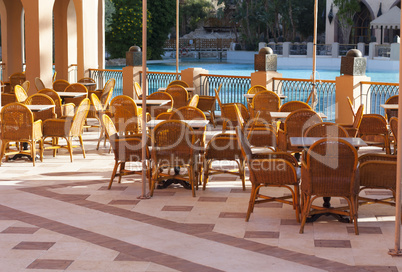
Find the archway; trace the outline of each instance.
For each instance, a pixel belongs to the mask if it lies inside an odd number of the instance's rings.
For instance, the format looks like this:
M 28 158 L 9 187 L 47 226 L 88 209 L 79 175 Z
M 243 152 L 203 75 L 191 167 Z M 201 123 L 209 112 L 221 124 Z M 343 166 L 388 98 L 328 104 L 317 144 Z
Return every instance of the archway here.
M 352 44 L 356 44 L 360 42 L 369 43 L 370 41 L 371 36 L 370 29 L 370 23 L 373 19 L 374 18 L 372 12 L 368 8 L 363 2 L 360 2 L 360 12 L 356 13 L 353 19 L 354 24 L 353 25 L 351 33 L 351 42 Z

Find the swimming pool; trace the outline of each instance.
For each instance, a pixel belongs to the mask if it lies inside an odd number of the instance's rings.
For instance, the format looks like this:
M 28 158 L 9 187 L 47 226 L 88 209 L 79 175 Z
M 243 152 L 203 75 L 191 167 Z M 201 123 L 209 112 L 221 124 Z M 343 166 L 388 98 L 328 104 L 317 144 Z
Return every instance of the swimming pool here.
M 213 60 L 180 60 L 179 67 L 179 71 L 189 68 L 199 67 L 208 70 L 210 74 L 223 75 L 250 76 L 254 71 L 254 64 L 250 63 L 233 63 L 222 60 L 220 61 L 215 59 Z M 367 71 L 366 74 L 374 82 L 380 82 L 399 83 L 399 72 L 385 72 Z M 150 72 L 176 72 L 176 61 L 156 62 L 151 61 L 146 64 Z M 312 77 L 312 71 L 307 69 L 285 69 L 280 66 L 277 72 L 282 73 L 283 78 L 294 78 L 307 79 Z M 318 67 L 318 70 L 316 78 L 318 80 L 335 80 L 336 77 L 340 76 L 340 70 L 323 70 Z

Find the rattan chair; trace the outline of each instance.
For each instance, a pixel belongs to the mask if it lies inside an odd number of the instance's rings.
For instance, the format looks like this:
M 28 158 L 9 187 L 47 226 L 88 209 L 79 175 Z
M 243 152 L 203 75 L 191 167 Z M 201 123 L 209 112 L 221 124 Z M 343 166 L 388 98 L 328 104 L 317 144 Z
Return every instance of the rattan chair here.
M 138 99 L 141 99 L 142 97 L 143 92 L 141 87 L 138 82 L 134 82 L 134 90 Z
M 53 84 L 56 80 L 57 75 L 57 71 L 56 70 L 53 74 L 52 78 L 52 82 Z
M 22 86 L 18 85 L 17 84 L 14 88 L 15 99 L 17 103 L 18 102 L 23 103 L 28 97 L 28 96 L 26 92 Z
M 156 118 L 159 114 L 163 113 L 170 112 L 173 110 L 173 106 L 174 104 L 172 96 L 169 93 L 165 92 L 154 92 L 147 97 L 147 100 L 169 100 L 171 101 L 166 104 L 158 106 L 147 106 L 147 112 L 150 113 L 150 114 L 152 118 Z
M 155 119 L 158 120 L 169 120 L 172 113 L 173 112 L 162 112 L 164 113 L 160 113 L 158 116 L 157 115 Z
M 70 155 L 70 161 L 73 162 L 73 148 L 72 141 L 73 137 L 78 137 L 83 154 L 84 159 L 85 157 L 85 151 L 82 136 L 83 126 L 90 106 L 90 102 L 88 98 L 85 98 L 80 104 L 77 108 L 76 112 L 73 118 L 57 119 L 49 119 L 43 122 L 43 139 L 52 138 L 52 146 L 48 147 L 45 147 L 45 149 L 53 149 L 53 156 L 56 156 L 57 149 L 64 148 L 68 150 Z M 59 144 L 59 138 L 64 138 L 66 141 L 66 145 Z
M 296 110 L 303 109 L 308 109 L 312 110 L 311 106 L 304 102 L 300 101 L 288 101 L 279 108 L 279 111 L 282 112 L 292 112 Z
M 189 106 L 194 107 L 198 107 L 197 106 L 199 102 L 199 96 L 200 95 L 196 94 L 189 100 L 188 105 Z
M 257 93 L 256 93 L 252 100 L 252 102 L 249 108 L 250 112 L 250 116 L 253 118 L 254 117 L 256 112 L 259 111 L 260 113 L 259 119 L 260 118 L 266 121 L 264 122 L 270 123 L 272 122 L 271 115 L 270 117 L 270 112 L 278 112 L 280 107 L 280 100 L 279 96 L 275 93 L 271 91 L 261 91 Z
M 360 184 L 359 205 L 371 204 L 376 203 L 385 204 L 395 206 L 395 202 L 397 178 L 397 158 L 395 155 L 391 155 L 374 153 L 368 153 L 359 157 L 359 176 Z M 376 198 L 363 196 L 362 192 L 367 189 L 372 189 L 389 190 L 393 193 L 391 197 L 386 197 Z
M 54 101 L 52 98 L 45 94 L 41 93 L 37 93 L 30 96 L 25 100 L 24 104 L 29 105 L 55 105 Z M 34 120 L 42 120 L 43 123 L 46 119 L 51 119 L 56 118 L 55 107 L 50 108 L 45 110 L 33 112 Z
M 58 79 L 58 80 L 53 81 L 52 86 L 54 91 L 55 90 L 57 92 L 64 92 L 65 90 L 70 84 L 68 81 L 62 79 Z
M 96 82 L 93 78 L 87 77 L 85 77 L 80 79 L 76 82 L 79 83 L 95 83 L 95 85 L 91 85 L 87 87 L 86 87 L 88 91 L 95 91 L 96 89 Z
M 11 103 L 16 102 L 16 98 L 14 92 L 13 94 L 9 93 L 1 93 L 1 106 L 7 105 L 7 104 Z
M 166 92 L 172 96 L 173 100 L 173 106 L 174 108 L 178 108 L 189 105 L 188 104 L 188 94 L 187 90 L 183 87 L 179 85 L 172 85 L 167 87 Z
M 396 117 L 392 117 L 389 122 L 390 129 L 392 133 L 394 148 L 394 154 L 398 153 L 397 152 L 398 136 L 398 118 Z
M 178 120 L 167 120 L 156 125 L 152 132 L 152 149 L 151 151 L 152 173 L 150 194 L 152 197 L 156 184 L 164 180 L 173 179 L 185 181 L 191 187 L 193 197 L 195 197 L 195 191 L 194 166 L 195 158 L 193 146 L 194 146 L 194 138 L 193 129 L 187 124 Z M 175 167 L 187 168 L 187 174 L 182 171 L 170 174 L 170 170 Z M 169 171 L 168 173 L 159 170 L 165 168 Z
M 221 103 L 221 101 L 219 97 L 220 90 L 222 85 L 220 85 L 218 89 L 214 89 L 216 99 L 221 110 L 222 128 L 222 132 L 225 132 L 228 125 L 231 126 L 235 126 L 237 123 L 237 118 L 235 108 L 233 105 L 237 105 L 245 122 L 249 122 L 248 121 L 250 117 L 247 108 L 241 103 L 224 103 L 226 104 Z
M 245 135 L 241 130 L 240 127 L 236 127 L 236 134 L 238 143 L 241 149 L 242 155 L 245 159 L 249 169 L 250 181 L 252 185 L 249 203 L 246 217 L 246 221 L 249 221 L 250 216 L 253 211 L 256 204 L 274 201 L 292 205 L 295 211 L 297 221 L 300 222 L 299 187 L 299 176 L 297 172 L 298 168 L 298 164 L 294 157 L 290 154 L 285 152 L 270 152 L 254 154 L 252 153 L 250 144 Z M 270 196 L 266 194 L 270 192 L 262 187 L 280 187 L 287 188 L 290 192 L 290 194 L 281 196 Z
M 304 134 L 304 137 L 348 137 L 348 134 L 346 130 L 341 126 L 334 123 L 328 122 L 321 122 L 323 123 L 318 123 L 313 125 L 306 130 Z
M 56 117 L 58 118 L 67 117 L 72 117 L 74 116 L 75 106 L 73 103 L 62 104 L 62 100 L 57 92 L 51 89 L 46 88 L 38 91 L 38 93 L 46 94 L 47 95 L 53 99 L 55 105 L 55 109 Z
M 39 143 L 40 155 L 40 160 L 43 161 L 43 151 L 42 128 L 42 120 L 34 121 L 33 113 L 24 105 L 20 103 L 15 102 L 3 106 L 0 113 L 1 139 L 0 165 L 3 157 L 5 156 L 7 161 L 8 156 L 19 154 L 23 154 L 31 156 L 33 162 L 33 166 L 35 166 L 36 150 L 36 144 Z M 16 145 L 16 149 L 9 149 L 9 144 L 13 142 L 22 143 L 22 142 L 27 143 L 31 148 L 25 151 L 21 145 Z
M 314 143 L 305 154 L 301 163 L 301 186 L 302 220 L 300 229 L 300 233 L 303 233 L 305 224 L 308 217 L 316 214 L 327 213 L 350 216 L 350 221 L 354 223 L 355 234 L 359 234 L 357 220 L 359 183 L 356 175 L 357 161 L 357 151 L 353 146 L 344 140 L 335 138 L 325 138 Z M 348 202 L 348 207 L 333 207 L 313 206 L 313 200 L 322 197 L 338 197 L 343 198 Z
M 322 123 L 321 117 L 315 112 L 311 110 L 307 109 L 301 109 L 291 112 L 287 117 L 284 122 L 283 130 L 281 129 L 278 130 L 278 146 L 279 150 L 286 152 L 286 151 L 299 152 L 304 149 L 300 147 L 291 147 L 289 137 L 303 137 L 305 132 L 309 127 L 318 123 Z
M 27 80 L 25 81 L 21 84 L 21 86 L 25 91 L 27 93 L 29 92 L 30 86 L 30 81 Z
M 273 150 L 277 150 L 277 133 L 275 128 L 271 126 L 255 126 L 249 130 L 247 130 L 247 135 L 248 140 L 253 147 L 260 147 L 258 148 L 268 147 Z
M 212 137 L 212 138 L 208 143 L 205 150 L 204 159 L 204 169 L 203 173 L 204 173 L 202 181 L 203 183 L 203 189 L 204 191 L 209 180 L 210 176 L 220 174 L 229 174 L 237 176 L 241 179 L 242 185 L 243 190 L 245 190 L 245 163 L 235 134 L 221 133 Z M 213 162 L 221 162 L 223 161 L 231 161 L 237 163 L 237 169 L 233 166 L 227 167 L 218 166 L 213 168 Z
M 133 162 L 142 162 L 142 134 L 137 134 L 125 136 L 119 136 L 115 127 L 112 121 L 109 116 L 103 114 L 102 119 L 104 125 L 111 145 L 114 153 L 114 158 L 115 162 L 113 170 L 109 184 L 107 189 L 110 189 L 115 178 L 117 175 L 119 177 L 118 182 L 120 184 L 122 176 L 127 175 L 138 174 L 142 174 L 142 167 L 139 168 L 139 170 L 130 170 L 126 169 L 126 163 Z M 148 145 L 145 145 L 146 155 L 146 170 L 148 181 L 150 187 L 150 176 L 151 172 L 150 163 L 150 154 L 149 150 Z M 150 142 L 148 138 L 147 143 Z M 120 167 L 118 172 L 119 165 Z
M 202 95 L 200 96 L 199 97 L 199 102 L 198 100 L 197 108 L 204 112 L 204 113 L 209 120 L 210 120 L 214 127 L 216 127 L 215 116 L 214 110 L 215 110 L 216 97 L 214 96 L 206 96 Z
M 141 127 L 140 126 L 141 118 L 139 114 L 139 110 L 136 104 L 133 99 L 128 96 L 124 95 L 120 95 L 113 98 L 110 104 L 110 110 L 113 122 L 115 125 L 120 135 L 136 134 L 140 132 Z
M 356 137 L 358 134 L 359 129 L 363 116 L 364 105 L 362 104 L 361 104 L 356 112 L 353 123 L 351 124 L 340 124 L 348 133 L 349 137 Z
M 178 85 L 184 87 L 189 87 L 189 86 L 185 81 L 179 80 L 175 80 L 171 81 L 168 85 L 169 88 L 169 86 Z
M 390 145 L 389 132 L 387 127 L 387 123 L 386 118 L 379 114 L 364 114 L 361 123 L 359 127 L 358 136 L 364 140 L 368 146 L 379 146 L 386 150 L 386 154 L 391 154 Z
M 88 98 L 88 89 L 83 85 L 79 83 L 74 83 L 67 86 L 64 91 L 67 92 L 80 92 L 85 93 L 85 95 L 78 97 L 73 98 L 69 97 L 64 98 L 64 102 L 67 103 L 72 103 L 77 106 L 78 105 L 80 104 L 83 99 Z
M 265 87 L 261 85 L 256 85 L 252 86 L 252 87 L 248 89 L 247 94 L 256 94 L 262 91 L 267 91 L 269 90 Z
M 42 80 L 38 77 L 36 77 L 35 80 L 35 86 L 37 91 L 39 91 L 46 88 Z
M 347 96 L 346 98 L 349 106 L 354 118 L 356 117 L 356 115 L 353 104 L 350 98 Z
M 22 83 L 26 81 L 26 77 L 25 73 L 24 73 L 16 72 L 18 73 L 13 73 L 9 78 L 10 86 L 10 90 L 12 94 L 14 91 L 14 87 L 17 85 L 22 85 Z
M 100 101 L 97 95 L 93 93 L 90 98 L 91 99 L 91 103 L 94 109 L 93 111 L 94 113 L 94 117 L 98 120 L 99 126 L 99 137 L 97 145 L 96 150 L 99 150 L 100 143 L 103 138 L 105 138 L 105 140 L 104 147 L 106 144 L 106 139 L 107 137 L 105 133 L 105 127 L 102 120 L 103 120 L 102 117 L 105 113 L 106 112 L 104 107 Z
M 389 122 L 392 117 L 398 117 L 398 110 L 388 109 L 385 111 L 386 120 Z M 399 95 L 395 95 L 390 97 L 386 100 L 385 104 L 398 104 L 399 102 Z

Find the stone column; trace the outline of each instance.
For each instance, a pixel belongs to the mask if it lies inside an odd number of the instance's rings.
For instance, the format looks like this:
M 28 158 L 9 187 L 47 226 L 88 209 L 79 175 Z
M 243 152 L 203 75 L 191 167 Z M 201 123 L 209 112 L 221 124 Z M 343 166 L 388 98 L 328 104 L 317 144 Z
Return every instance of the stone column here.
M 257 72 L 251 73 L 251 86 L 260 85 L 265 87 L 271 91 L 276 91 L 279 93 L 277 86 L 274 86 L 273 83 L 274 82 L 273 78 L 278 77 L 282 77 L 282 74 L 277 72 L 277 55 L 273 53 L 272 48 L 268 47 L 264 47 L 259 50 L 259 53 L 255 55 L 254 62 L 254 68 Z
M 123 80 L 123 95 L 126 95 L 134 99 L 138 99 L 136 96 L 134 88 L 134 83 L 137 82 L 139 83 L 140 81 L 142 66 L 127 66 L 122 68 Z M 146 89 L 143 93 L 148 93 Z
M 205 91 L 207 95 L 208 91 L 209 90 L 201 90 L 201 84 L 202 86 L 201 78 L 200 74 L 208 74 L 209 72 L 210 71 L 200 68 L 188 68 L 182 71 L 181 72 L 181 80 L 185 81 L 189 86 L 190 87 L 194 87 L 195 89 L 194 94 L 203 95 L 204 95 Z

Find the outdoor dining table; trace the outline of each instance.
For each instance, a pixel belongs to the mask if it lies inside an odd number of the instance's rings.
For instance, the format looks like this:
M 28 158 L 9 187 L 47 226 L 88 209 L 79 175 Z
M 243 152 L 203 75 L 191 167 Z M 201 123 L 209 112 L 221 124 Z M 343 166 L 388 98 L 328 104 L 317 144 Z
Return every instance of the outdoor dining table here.
M 146 105 L 149 106 L 159 106 L 164 105 L 170 102 L 170 100 L 160 100 L 154 99 L 156 100 L 151 99 L 147 99 L 146 101 Z M 134 100 L 135 103 L 140 106 L 142 105 L 142 100 Z
M 26 105 L 30 110 L 34 112 L 38 112 L 52 108 L 56 107 L 54 106 L 56 105 Z
M 386 110 L 398 110 L 399 108 L 399 104 L 381 104 L 380 106 Z
M 271 118 L 275 120 L 285 120 L 287 117 L 291 112 L 270 112 Z M 317 113 L 322 119 L 328 118 L 327 117 L 324 113 L 321 112 Z
M 191 127 L 196 129 L 205 127 L 209 122 L 209 120 L 180 120 L 186 123 L 191 126 Z M 148 128 L 153 128 L 158 124 L 167 120 L 152 120 L 148 122 L 146 124 Z

